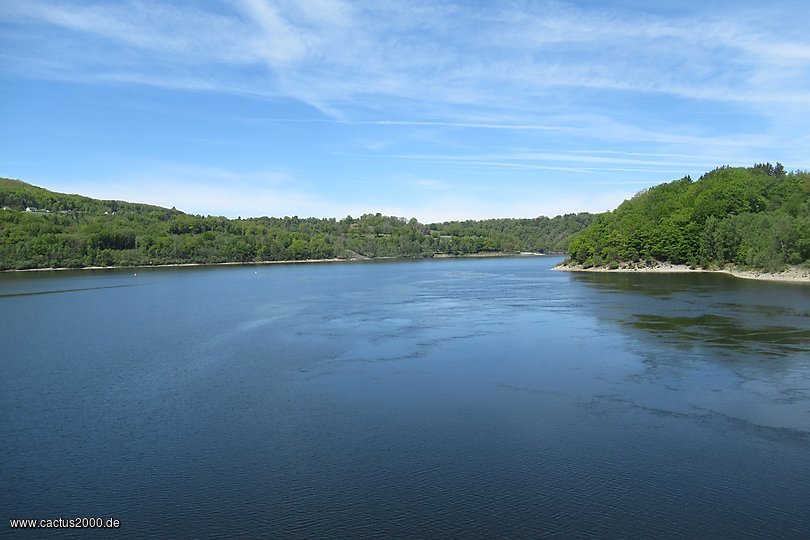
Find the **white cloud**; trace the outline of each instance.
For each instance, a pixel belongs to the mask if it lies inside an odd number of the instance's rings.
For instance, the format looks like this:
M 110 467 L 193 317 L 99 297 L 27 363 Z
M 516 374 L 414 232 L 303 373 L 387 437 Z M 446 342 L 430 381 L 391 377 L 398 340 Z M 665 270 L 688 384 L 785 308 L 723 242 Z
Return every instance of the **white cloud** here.
M 585 211 L 599 212 L 611 209 L 640 189 L 647 186 L 649 182 L 607 183 L 608 189 L 598 192 L 583 191 L 577 195 L 567 195 L 552 186 L 510 187 L 506 197 L 494 197 L 494 193 L 505 189 L 497 186 L 473 186 L 460 179 L 399 176 L 379 180 L 387 185 L 388 189 L 366 189 L 348 199 L 306 189 L 306 182 L 284 171 L 270 170 L 231 170 L 213 167 L 198 167 L 179 164 L 151 163 L 138 170 L 115 174 L 110 173 L 78 178 L 41 178 L 36 183 L 58 192 L 77 193 L 105 200 L 123 200 L 176 208 L 187 213 L 209 215 L 223 215 L 230 218 L 267 216 L 338 217 L 380 212 L 384 214 L 408 218 L 415 217 L 423 223 L 470 219 L 482 219 L 504 217 L 538 217 Z
M 287 172 L 275 170 L 230 170 L 222 168 L 152 163 L 144 165 L 143 169 L 122 173 L 109 173 L 102 176 L 73 180 L 58 178 L 48 183 L 48 188 L 61 192 L 78 193 L 100 199 L 124 200 L 177 208 L 187 213 L 250 217 L 269 215 L 329 216 L 334 207 L 327 202 L 303 189 L 297 188 L 298 181 Z
M 261 34 L 256 36 L 249 42 L 251 54 L 257 54 L 265 60 L 273 68 L 279 68 L 289 63 L 303 59 L 307 54 L 308 45 L 306 35 L 298 30 L 280 13 L 278 8 L 261 0 L 242 0 L 239 4 L 261 30 Z
M 489 199 L 485 200 L 456 191 L 441 197 L 433 196 L 410 202 L 407 206 L 391 205 L 378 206 L 380 213 L 408 218 L 415 217 L 422 223 L 431 223 L 447 221 L 459 221 L 471 219 L 512 218 L 533 218 L 541 216 L 553 217 L 557 215 L 587 211 L 594 212 L 601 212 L 612 209 L 638 191 L 640 186 L 627 190 L 613 190 L 593 196 L 552 196 L 541 193 L 506 202 Z M 355 216 L 370 211 L 362 206 L 350 214 Z
M 233 4 L 238 10 L 214 10 L 146 1 L 88 5 L 47 2 L 29 2 L 5 5 L 7 18 L 55 26 L 73 32 L 72 36 L 57 36 L 75 46 L 73 61 L 82 63 L 82 55 L 92 55 L 94 48 L 81 44 L 80 34 L 95 36 L 142 54 L 127 70 L 133 78 L 177 87 L 189 78 L 189 70 L 153 69 L 157 66 L 222 64 L 231 67 L 264 65 L 270 72 L 244 82 L 255 94 L 284 95 L 321 107 L 340 109 L 357 106 L 365 95 L 493 107 L 530 105 L 537 95 L 555 87 L 664 93 L 686 98 L 762 104 L 780 103 L 806 105 L 810 46 L 805 39 L 787 40 L 727 11 L 720 20 L 699 12 L 688 17 L 666 18 L 635 12 L 577 8 L 561 3 L 533 2 L 516 9 L 505 3 L 473 8 L 462 4 L 398 3 L 350 4 L 336 0 L 287 1 L 239 0 Z M 766 85 L 764 75 L 777 67 L 801 76 L 776 87 Z M 229 91 L 228 72 L 214 72 L 211 85 Z M 117 63 L 112 61 L 98 70 L 106 73 Z M 778 4 L 771 9 L 778 15 Z
M 228 0 L 194 3 L 142 0 L 95 2 L 34 0 L 0 3 L 4 33 L 2 64 L 9 76 L 79 81 L 97 85 L 136 84 L 170 89 L 225 93 L 295 101 L 319 109 L 324 116 L 271 118 L 280 108 L 235 108 L 234 116 L 257 134 L 260 124 L 326 122 L 335 126 L 313 126 L 311 134 L 340 133 L 328 146 L 329 157 L 353 155 L 355 162 L 403 165 L 413 188 L 432 193 L 431 201 L 414 200 L 420 219 L 446 218 L 444 211 L 492 217 L 491 212 L 521 213 L 523 202 L 509 205 L 490 200 L 457 197 L 462 183 L 441 177 L 484 171 L 499 180 L 501 173 L 546 178 L 576 178 L 613 187 L 638 181 L 656 175 L 652 181 L 722 164 L 748 165 L 755 161 L 780 160 L 789 167 L 807 167 L 810 150 L 810 40 L 801 26 L 776 22 L 805 20 L 810 14 L 810 5 L 776 1 L 763 8 L 752 2 L 692 3 L 684 7 L 631 2 L 622 6 L 549 1 L 472 3 L 457 1 Z M 340 215 L 348 211 L 400 211 L 389 199 L 362 200 L 350 209 L 305 185 L 212 175 L 199 190 L 185 194 L 200 179 L 184 171 L 164 170 L 140 191 L 120 189 L 117 196 L 148 198 L 160 204 L 188 205 L 187 210 L 250 214 Z M 555 211 L 527 196 L 526 215 Z M 244 195 L 214 187 L 217 182 L 236 184 Z M 179 188 L 170 193 L 158 189 L 164 177 Z M 570 199 L 590 210 L 597 202 Z M 121 178 L 121 186 L 136 178 Z
M 185 9 L 162 3 L 147 2 L 109 3 L 93 5 L 75 5 L 64 2 L 58 3 L 32 1 L 10 4 L 8 15 L 22 20 L 31 19 L 41 24 L 48 24 L 78 33 L 90 34 L 124 46 L 198 63 L 245 63 L 255 60 L 244 34 L 243 27 L 235 18 L 191 9 Z

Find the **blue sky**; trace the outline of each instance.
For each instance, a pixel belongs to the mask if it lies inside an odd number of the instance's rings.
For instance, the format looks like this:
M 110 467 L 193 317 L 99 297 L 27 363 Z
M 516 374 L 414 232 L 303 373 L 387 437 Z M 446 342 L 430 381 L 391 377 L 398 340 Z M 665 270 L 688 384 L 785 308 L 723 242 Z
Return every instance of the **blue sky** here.
M 286 215 L 337 217 L 375 212 L 429 221 L 472 218 L 521 217 L 610 209 L 642 188 L 689 174 L 694 177 L 721 164 L 748 166 L 759 161 L 780 161 L 789 169 L 810 169 L 810 2 L 692 1 L 667 2 L 429 1 L 254 0 L 160 1 L 0 0 L 0 176 L 19 178 L 52 190 L 172 206 L 193 213 L 235 216 Z

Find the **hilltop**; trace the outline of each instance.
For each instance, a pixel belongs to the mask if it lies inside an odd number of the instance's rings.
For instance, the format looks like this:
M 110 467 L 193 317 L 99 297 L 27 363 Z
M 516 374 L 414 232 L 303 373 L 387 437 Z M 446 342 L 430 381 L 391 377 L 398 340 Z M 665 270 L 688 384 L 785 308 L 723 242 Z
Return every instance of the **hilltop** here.
M 380 258 L 454 256 L 485 253 L 564 252 L 573 236 L 590 224 L 596 216 L 588 213 L 570 214 L 552 218 L 475 220 L 425 224 L 399 217 L 374 214 L 342 218 L 261 217 L 244 219 L 194 215 L 153 205 L 90 198 L 85 196 L 58 193 L 17 180 L 1 178 L 0 186 L 0 270 L 44 268 L 78 268 L 92 266 L 131 266 L 172 264 Z
M 720 167 L 705 174 L 695 181 L 687 177 L 645 190 L 625 201 L 613 211 L 600 215 L 570 242 L 570 257 L 566 264 L 584 269 L 595 268 L 650 268 L 666 264 L 708 269 L 722 269 L 728 266 L 772 272 L 780 272 L 791 266 L 807 264 L 810 259 L 810 172 L 800 171 L 787 173 L 781 164 L 764 163 L 748 168 Z

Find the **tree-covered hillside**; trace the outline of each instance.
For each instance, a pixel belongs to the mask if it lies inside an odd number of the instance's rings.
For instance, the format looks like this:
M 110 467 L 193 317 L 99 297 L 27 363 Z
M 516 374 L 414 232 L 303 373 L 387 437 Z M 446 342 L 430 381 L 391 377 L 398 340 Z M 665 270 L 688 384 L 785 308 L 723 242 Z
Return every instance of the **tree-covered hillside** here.
M 430 257 L 437 254 L 460 255 L 484 252 L 565 251 L 573 235 L 590 224 L 594 216 L 586 213 L 530 219 L 502 219 L 424 224 L 402 218 L 372 214 L 338 220 L 299 217 L 235 219 L 221 217 L 192 215 L 155 206 L 117 201 L 103 201 L 81 196 L 56 193 L 15 180 L 0 178 L 0 270 L 59 267 L 154 265 L 176 263 L 205 263 L 344 258 L 407 257 Z
M 783 270 L 786 266 L 807 263 L 810 259 L 810 172 L 785 172 L 781 164 L 773 165 L 767 163 L 748 168 L 721 167 L 706 174 L 694 182 L 688 177 L 645 190 L 623 203 L 614 211 L 599 215 L 592 225 L 574 238 L 570 245 L 570 261 L 587 267 L 598 266 L 616 267 L 630 263 L 652 263 L 656 261 L 710 268 L 731 265 L 776 271 Z

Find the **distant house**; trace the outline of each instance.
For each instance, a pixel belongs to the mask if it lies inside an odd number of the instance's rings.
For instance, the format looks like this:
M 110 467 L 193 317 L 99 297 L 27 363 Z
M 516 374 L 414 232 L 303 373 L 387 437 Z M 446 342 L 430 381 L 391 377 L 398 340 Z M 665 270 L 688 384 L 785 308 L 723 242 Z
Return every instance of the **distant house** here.
M 38 210 L 36 208 L 32 207 L 26 207 L 25 211 L 28 212 L 37 212 Z
M 49 213 L 51 212 L 47 209 L 38 209 L 34 207 L 26 207 L 25 211 L 27 212 L 42 213 Z
M 11 208 L 7 206 L 3 206 L 2 209 L 3 210 L 11 210 Z

